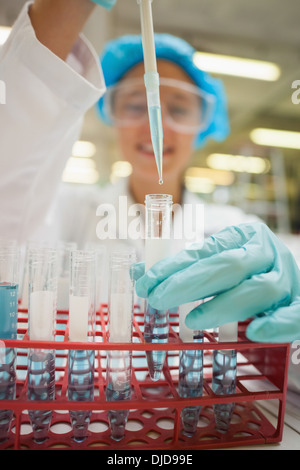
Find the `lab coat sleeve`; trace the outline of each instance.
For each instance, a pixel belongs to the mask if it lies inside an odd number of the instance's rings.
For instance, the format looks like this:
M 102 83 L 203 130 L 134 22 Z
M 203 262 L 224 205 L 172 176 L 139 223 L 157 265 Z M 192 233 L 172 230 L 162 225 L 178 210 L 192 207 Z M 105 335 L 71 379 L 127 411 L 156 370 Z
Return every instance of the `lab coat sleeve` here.
M 0 104 L 0 236 L 15 238 L 21 242 L 29 238 L 44 220 L 61 180 L 61 176 L 75 140 L 79 137 L 84 114 L 99 98 L 105 91 L 104 81 L 98 58 L 86 40 L 80 36 L 65 63 L 38 41 L 33 30 L 28 13 L 29 3 L 27 3 L 21 12 L 8 39 L 0 51 L 0 79 L 6 88 L 6 104 Z

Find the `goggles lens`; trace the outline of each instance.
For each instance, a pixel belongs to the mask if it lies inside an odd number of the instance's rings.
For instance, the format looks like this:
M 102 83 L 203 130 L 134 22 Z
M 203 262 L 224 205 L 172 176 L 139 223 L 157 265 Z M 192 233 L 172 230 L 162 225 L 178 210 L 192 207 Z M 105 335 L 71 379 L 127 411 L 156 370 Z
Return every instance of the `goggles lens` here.
M 206 93 L 189 83 L 172 79 L 160 78 L 160 97 L 163 122 L 170 127 L 179 132 L 193 134 L 206 128 L 209 124 L 211 115 L 214 105 L 214 96 Z M 142 79 L 132 79 L 130 80 L 125 80 L 117 85 L 108 88 L 104 98 L 105 111 L 114 125 L 118 127 L 123 127 L 138 126 L 145 122 L 148 118 L 147 98 L 145 86 Z

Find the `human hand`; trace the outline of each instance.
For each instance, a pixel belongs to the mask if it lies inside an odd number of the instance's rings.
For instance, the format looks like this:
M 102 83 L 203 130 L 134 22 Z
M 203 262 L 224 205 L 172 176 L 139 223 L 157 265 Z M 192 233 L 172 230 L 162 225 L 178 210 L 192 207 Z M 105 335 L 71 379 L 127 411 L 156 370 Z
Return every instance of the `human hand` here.
M 213 297 L 190 312 L 185 319 L 187 327 L 194 330 L 214 328 L 226 323 L 245 320 L 254 317 L 247 329 L 247 337 L 251 340 L 261 342 L 290 342 L 300 338 L 300 272 L 290 251 L 264 223 L 255 223 L 229 227 L 205 240 L 203 245 L 195 244 L 175 255 L 159 262 L 143 275 L 143 264 L 138 265 L 136 271 L 136 291 L 139 296 L 147 298 L 152 307 L 158 309 L 167 309 L 192 301 Z
M 105 8 L 109 10 L 115 5 L 116 1 L 117 0 L 90 0 L 97 4 L 104 7 Z

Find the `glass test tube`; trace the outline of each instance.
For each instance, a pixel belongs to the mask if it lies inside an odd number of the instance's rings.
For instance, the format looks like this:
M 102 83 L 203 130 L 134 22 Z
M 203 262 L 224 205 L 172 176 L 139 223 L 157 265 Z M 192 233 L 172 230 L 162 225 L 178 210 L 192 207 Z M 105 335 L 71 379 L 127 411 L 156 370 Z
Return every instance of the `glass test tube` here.
M 32 248 L 29 253 L 29 339 L 35 341 L 53 341 L 54 339 L 57 297 L 57 254 L 56 250 L 45 248 Z M 30 348 L 28 352 L 28 386 L 27 395 L 29 400 L 40 401 L 47 401 L 54 400 L 55 396 L 55 349 L 36 349 Z M 37 443 L 43 443 L 48 437 L 48 433 L 52 417 L 52 410 L 34 410 L 29 410 L 29 415 L 33 429 L 34 439 Z
M 58 281 L 57 304 L 57 310 L 69 310 L 69 291 L 70 269 L 70 253 L 72 250 L 76 250 L 77 246 L 76 242 L 67 242 L 59 241 L 57 246 L 58 254 Z
M 110 282 L 108 308 L 109 320 L 109 343 L 130 343 L 132 340 L 132 324 L 134 304 L 134 296 L 133 265 L 136 261 L 136 254 L 132 252 L 120 252 L 112 253 L 110 263 Z M 123 350 L 110 350 L 107 354 L 106 384 L 106 397 L 107 401 L 130 400 L 131 396 L 132 351 Z M 109 410 L 108 415 L 112 439 L 118 441 L 124 437 L 129 410 Z
M 98 243 L 87 243 L 86 248 L 88 250 L 94 250 L 96 254 L 96 311 L 99 311 L 102 303 L 106 303 L 108 298 L 105 298 L 104 289 L 104 274 L 107 267 L 107 252 L 105 246 Z
M 96 312 L 95 305 L 95 294 L 96 256 L 94 251 L 89 251 L 75 250 L 70 252 L 70 286 L 69 309 L 69 340 L 75 342 L 93 342 L 95 339 Z M 68 399 L 72 401 L 92 401 L 94 398 L 94 373 L 95 351 L 83 349 L 79 350 L 69 350 L 68 361 Z M 70 415 L 74 438 L 75 441 L 81 442 L 86 438 L 92 412 L 89 410 L 71 410 Z
M 212 388 L 214 393 L 218 395 L 230 395 L 236 392 L 237 357 L 237 350 L 221 349 L 213 351 L 213 367 Z M 214 411 L 216 427 L 219 431 L 226 432 L 228 431 L 231 421 L 235 403 L 223 403 L 214 405 Z M 237 342 L 237 322 L 232 322 L 219 327 L 219 342 Z
M 145 203 L 146 207 L 145 236 L 146 234 L 145 247 L 145 270 L 150 269 L 155 263 L 168 256 L 170 247 L 172 212 L 172 195 L 154 194 L 152 195 L 146 195 Z M 167 343 L 169 335 L 169 310 L 157 310 L 151 307 L 146 299 L 145 304 L 144 331 L 144 339 L 146 343 Z M 146 351 L 149 373 L 152 380 L 159 380 L 166 356 L 166 351 Z
M 17 339 L 17 333 L 18 292 L 18 251 L 15 243 L 8 241 L 0 241 L 0 400 L 13 400 L 16 396 L 16 364 L 17 356 L 15 348 L 5 348 L 5 339 Z M 4 440 L 8 437 L 13 416 L 13 410 L 0 409 L 0 442 Z
M 203 393 L 203 350 L 181 350 L 179 353 L 179 372 L 178 393 L 183 398 L 194 398 L 201 397 Z M 197 305 L 193 302 L 179 306 L 179 333 L 180 339 L 184 342 L 188 342 L 203 343 L 203 332 L 199 331 L 194 331 L 187 328 L 185 324 L 186 315 Z M 189 406 L 182 409 L 181 414 L 181 421 L 184 434 L 190 437 L 196 432 L 201 408 L 200 406 Z

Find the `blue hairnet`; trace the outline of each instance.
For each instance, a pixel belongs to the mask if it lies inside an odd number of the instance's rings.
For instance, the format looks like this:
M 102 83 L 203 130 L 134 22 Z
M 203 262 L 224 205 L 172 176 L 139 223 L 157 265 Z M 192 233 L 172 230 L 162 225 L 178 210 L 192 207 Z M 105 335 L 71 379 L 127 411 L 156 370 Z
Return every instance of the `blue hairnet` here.
M 159 58 L 171 61 L 179 66 L 186 72 L 199 88 L 215 97 L 215 103 L 210 122 L 206 129 L 199 132 L 195 139 L 194 145 L 196 149 L 201 148 L 209 137 L 219 141 L 224 140 L 228 135 L 230 130 L 227 109 L 227 101 L 223 83 L 219 80 L 212 77 L 207 73 L 199 69 L 193 62 L 193 57 L 195 50 L 192 46 L 185 41 L 177 37 L 167 34 L 155 34 L 155 45 L 157 60 Z M 100 58 L 105 81 L 107 87 L 115 84 L 132 68 L 139 63 L 143 62 L 143 53 L 141 36 L 137 35 L 126 35 L 107 43 Z M 108 124 L 110 119 L 106 116 L 103 104 L 103 99 L 100 99 L 97 106 L 101 120 Z

